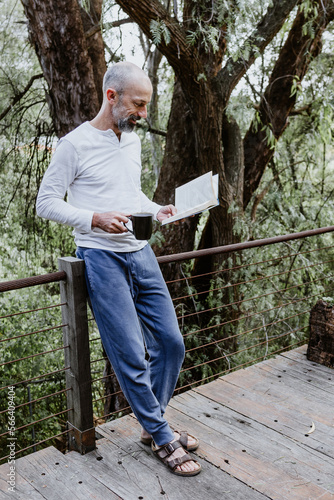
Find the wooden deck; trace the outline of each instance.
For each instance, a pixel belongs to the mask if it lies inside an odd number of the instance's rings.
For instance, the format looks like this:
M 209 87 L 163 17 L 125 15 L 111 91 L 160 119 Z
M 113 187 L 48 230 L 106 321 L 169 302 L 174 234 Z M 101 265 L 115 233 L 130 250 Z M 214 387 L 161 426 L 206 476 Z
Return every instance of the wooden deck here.
M 334 500 L 334 370 L 309 362 L 306 358 L 306 346 L 226 376 L 173 398 L 167 412 L 168 419 L 175 428 L 186 429 L 197 435 L 202 442 L 195 457 L 202 463 L 203 472 L 192 479 L 174 476 L 152 456 L 150 450 L 139 442 L 139 426 L 135 418 L 130 415 L 98 427 L 97 450 L 83 456 L 73 452 L 63 455 L 52 446 L 16 461 L 16 493 L 7 491 L 8 463 L 0 466 L 0 498 L 14 500 L 60 500 L 89 499 L 106 500 L 113 499 L 136 500 L 224 500 L 282 499 L 291 500 Z

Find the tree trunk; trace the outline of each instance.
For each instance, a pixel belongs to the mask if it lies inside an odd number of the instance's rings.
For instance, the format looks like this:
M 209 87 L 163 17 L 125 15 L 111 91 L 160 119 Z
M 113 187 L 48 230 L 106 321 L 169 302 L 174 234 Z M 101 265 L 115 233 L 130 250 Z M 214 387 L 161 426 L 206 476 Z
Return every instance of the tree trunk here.
M 150 127 L 154 129 L 159 129 L 159 102 L 158 86 L 159 82 L 158 73 L 159 66 L 163 56 L 157 48 L 153 52 L 149 51 L 147 58 L 148 75 L 152 83 L 153 91 L 147 118 Z M 156 182 L 157 184 L 159 177 L 163 155 L 162 154 L 162 144 L 161 137 L 156 134 L 151 134 L 151 147 L 153 171 L 155 176 Z
M 184 1 L 183 23 L 179 23 L 176 17 L 172 17 L 158 0 L 117 0 L 118 4 L 136 21 L 148 37 L 152 37 L 151 22 L 159 19 L 168 30 L 170 37 L 169 43 L 162 36 L 158 47 L 174 69 L 177 79 L 175 87 L 166 143 L 166 151 L 155 199 L 162 204 L 173 200 L 172 195 L 175 187 L 209 170 L 220 174 L 220 206 L 211 211 L 207 232 L 203 238 L 213 245 L 221 245 L 233 242 L 233 216 L 229 210 L 232 203 L 238 206 L 242 196 L 244 208 L 248 204 L 260 181 L 267 165 L 275 151 L 275 141 L 282 135 L 295 102 L 296 96 L 291 96 L 291 89 L 294 75 L 302 79 L 308 69 L 311 59 L 319 53 L 321 36 L 328 23 L 333 17 L 333 2 L 329 0 L 316 1 L 318 12 L 317 16 L 306 18 L 303 10 L 299 10 L 277 62 L 260 106 L 260 115 L 263 124 L 271 129 L 274 137 L 274 144 L 269 144 L 266 138 L 266 130 L 262 130 L 262 125 L 256 129 L 253 123 L 241 146 L 239 138 L 234 139 L 239 145 L 236 153 L 239 158 L 245 157 L 245 181 L 240 183 L 243 173 L 237 169 L 237 179 L 233 179 L 233 168 L 228 172 L 223 155 L 225 148 L 223 132 L 226 122 L 223 114 L 232 91 L 254 62 L 258 54 L 262 53 L 282 27 L 298 2 L 297 0 L 273 0 L 265 13 L 246 41 L 237 60 L 230 58 L 221 66 L 226 49 L 225 28 L 222 13 L 213 2 L 206 0 L 200 3 L 190 0 Z M 197 226 L 197 218 L 180 223 L 178 227 L 168 227 L 163 230 L 165 237 L 164 253 L 192 250 Z M 219 33 L 216 50 L 213 49 L 200 31 L 195 18 L 209 19 L 208 25 Z M 194 44 L 189 44 L 187 37 L 190 32 L 198 32 Z M 228 133 L 228 141 L 233 142 L 231 129 Z M 167 270 L 165 276 L 169 279 L 171 271 Z M 308 22 L 308 30 L 303 29 Z
M 97 59 L 100 67 L 104 59 L 100 55 L 93 62 L 89 54 L 79 6 L 77 0 L 22 0 L 26 16 L 28 20 L 29 38 L 35 49 L 48 85 L 47 99 L 56 135 L 61 137 L 85 121 L 93 118 L 98 111 L 99 107 L 98 88 L 100 84 L 100 76 L 97 85 L 94 77 L 100 73 L 97 69 Z M 101 50 L 101 45 L 90 51 L 96 53 Z M 98 33 L 93 36 L 98 38 L 102 35 Z
M 171 111 L 168 126 L 168 133 L 166 141 L 165 152 L 163 163 L 160 174 L 159 181 L 154 197 L 154 201 L 163 204 L 174 203 L 174 196 L 175 188 L 196 177 L 197 175 L 197 164 L 194 126 L 192 113 L 187 104 L 179 81 L 175 82 Z M 154 247 L 154 250 L 157 255 L 162 254 L 169 254 L 184 251 L 193 250 L 195 234 L 198 220 L 197 216 L 192 218 L 188 218 L 178 224 L 173 224 L 167 225 L 161 228 L 165 240 L 162 248 Z M 182 274 L 180 265 L 170 264 L 163 265 L 164 276 L 166 280 L 175 279 L 181 276 Z
M 102 89 L 103 76 L 106 70 L 103 39 L 100 30 L 90 30 L 100 23 L 102 8 L 102 0 L 91 0 L 89 12 L 81 8 L 76 0 L 22 0 L 28 22 L 30 42 L 34 44 L 49 90 L 47 98 L 55 132 L 58 137 L 62 137 L 85 121 L 93 118 L 97 113 L 103 98 Z M 127 405 L 109 361 L 106 360 L 105 373 L 111 376 L 105 379 L 105 414 L 117 411 Z
M 93 28 L 100 25 L 103 0 L 90 0 L 89 5 L 89 10 L 88 12 L 81 8 L 80 10 L 86 41 L 87 50 L 92 63 L 95 86 L 99 103 L 101 106 L 103 98 L 103 78 L 107 69 L 104 50 L 104 42 L 101 33 L 101 29 L 97 30 Z
M 312 61 L 321 51 L 322 45 L 321 39 L 324 31 L 329 22 L 334 18 L 334 4 L 330 1 L 319 0 L 318 13 L 317 17 L 311 20 L 306 17 L 303 10 L 299 10 L 294 21 L 287 38 L 274 67 L 269 82 L 259 106 L 259 116 L 261 120 L 261 124 L 252 123 L 244 139 L 245 163 L 245 174 L 244 207 L 246 208 L 260 182 L 265 169 L 275 153 L 275 144 L 270 144 L 267 139 L 266 132 L 271 131 L 275 141 L 279 139 L 288 125 L 289 116 L 296 102 L 297 92 L 293 92 L 293 82 L 300 84 L 309 68 Z M 308 23 L 308 29 L 305 33 L 305 27 Z M 311 37 L 308 31 L 314 31 Z
M 220 205 L 210 211 L 209 221 L 202 237 L 200 247 L 209 247 L 227 244 L 234 242 L 233 227 L 235 214 L 240 212 L 242 206 L 243 192 L 243 146 L 239 128 L 235 120 L 227 118 L 220 108 L 223 104 L 213 89 L 203 83 L 200 92 L 193 93 L 194 98 L 191 110 L 187 104 L 178 80 L 175 85 L 167 137 L 165 155 L 157 189 L 155 195 L 155 201 L 162 203 L 174 203 L 174 189 L 178 186 L 208 171 L 212 170 L 214 174 L 219 172 L 219 197 Z M 181 221 L 177 226 L 173 224 L 165 226 L 162 230 L 165 240 L 162 250 L 156 249 L 156 253 L 175 253 L 193 250 L 198 216 Z M 211 269 L 214 261 L 217 265 L 217 258 L 203 259 L 197 263 L 196 273 L 200 269 L 204 272 Z M 164 268 L 165 279 L 175 279 L 180 276 L 175 267 Z M 236 206 L 234 212 L 230 214 L 230 209 L 232 205 Z M 203 127 L 198 127 L 198 123 L 202 123 Z
M 331 368 L 334 368 L 334 308 L 320 299 L 311 310 L 309 323 L 310 331 L 310 335 L 307 353 L 307 358 L 312 361 L 319 363 Z
M 235 216 L 240 214 L 242 210 L 244 163 L 241 133 L 237 122 L 232 118 L 228 118 L 224 113 L 222 131 L 222 153 L 225 177 L 220 185 L 222 193 L 220 206 L 211 210 L 206 226 L 202 234 L 200 248 L 209 248 L 238 242 L 239 240 L 233 230 Z M 228 270 L 237 265 L 235 253 L 230 253 L 196 259 L 193 269 L 193 276 L 204 275 L 196 280 L 196 291 L 201 292 L 201 302 L 207 301 L 205 308 L 209 309 L 213 306 L 210 297 L 210 287 L 221 287 L 233 282 L 233 271 Z M 228 307 L 220 312 L 221 318 L 224 322 L 232 321 L 232 328 L 228 325 L 217 330 L 214 337 L 220 339 L 228 337 L 232 335 L 237 324 L 236 320 L 240 316 L 237 308 Z M 240 300 L 238 287 L 233 286 L 219 291 L 219 300 L 221 304 L 229 304 Z M 224 342 L 224 349 L 233 353 L 236 349 L 236 339 Z M 212 313 L 208 312 L 201 317 L 202 326 L 208 324 L 212 318 Z M 210 274 L 210 272 L 220 269 L 225 270 L 217 275 Z M 217 348 L 211 347 L 212 351 Z M 215 357 L 214 352 L 211 356 Z

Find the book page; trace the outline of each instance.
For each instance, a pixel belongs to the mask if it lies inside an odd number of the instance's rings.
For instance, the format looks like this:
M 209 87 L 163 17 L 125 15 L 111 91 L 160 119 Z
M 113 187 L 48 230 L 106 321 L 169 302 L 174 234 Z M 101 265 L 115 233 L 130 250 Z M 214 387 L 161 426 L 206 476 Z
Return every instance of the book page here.
M 218 204 L 219 186 L 219 174 L 216 174 L 212 176 L 212 182 L 215 195 L 215 199 L 216 197 Z
M 177 209 L 177 214 L 169 218 L 165 219 L 162 223 L 162 225 L 179 220 L 211 208 L 219 204 L 218 197 L 218 174 L 212 177 L 212 172 L 209 172 L 175 189 L 175 205 Z
M 212 182 L 212 171 L 205 174 L 175 189 L 175 205 L 179 213 L 184 212 L 202 205 L 206 203 L 216 197 L 214 193 Z

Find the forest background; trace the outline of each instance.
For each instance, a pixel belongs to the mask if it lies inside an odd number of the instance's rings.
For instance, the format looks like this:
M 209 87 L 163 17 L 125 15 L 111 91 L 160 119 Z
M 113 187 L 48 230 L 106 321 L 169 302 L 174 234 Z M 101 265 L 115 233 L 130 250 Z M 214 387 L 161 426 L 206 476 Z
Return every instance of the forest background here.
M 132 0 L 115 2 L 107 0 L 7 0 L 0 2 L 0 156 L 1 203 L 0 208 L 0 279 L 4 281 L 57 270 L 57 257 L 73 255 L 75 250 L 70 228 L 36 218 L 35 210 L 36 194 L 58 138 L 95 115 L 100 105 L 102 77 L 107 66 L 118 61 L 128 59 L 143 67 L 153 82 L 154 92 L 147 119 L 136 128 L 142 143 L 142 181 L 144 193 L 159 203 L 173 202 L 173 194 L 176 187 L 210 170 L 220 174 L 220 207 L 166 228 L 156 227 L 151 242 L 157 256 L 250 240 L 332 225 L 334 179 L 333 115 L 334 109 L 333 63 L 334 59 L 334 4 L 328 0 L 186 0 L 182 1 Z M 332 249 L 319 251 L 317 259 L 328 262 L 313 270 L 301 271 L 293 276 L 271 278 L 274 289 L 287 288 L 289 281 L 308 283 L 292 296 L 264 299 L 240 308 L 182 324 L 190 349 L 216 338 L 235 338 L 224 346 L 224 352 L 243 347 L 237 339 L 238 329 L 255 327 L 252 322 L 244 323 L 238 318 L 253 311 L 278 307 L 279 301 L 301 299 L 305 294 L 314 297 L 332 298 L 323 282 L 309 284 L 312 276 L 330 276 Z M 277 273 L 293 265 L 283 260 L 288 245 L 270 247 L 243 255 L 218 256 L 185 264 L 163 266 L 166 280 L 213 272 L 222 266 L 230 268 L 248 261 L 276 261 Z M 193 298 L 176 306 L 184 313 L 195 304 L 197 311 L 250 294 L 248 286 L 225 291 L 232 275 L 227 274 L 197 285 L 186 284 Z M 4 294 L 0 299 L 1 316 L 49 303 L 59 293 L 56 286 Z M 61 333 L 56 339 L 45 334 L 33 340 L 30 336 L 9 344 L 1 353 L 1 363 L 61 344 Z M 49 356 L 6 367 L 2 383 L 29 378 L 38 371 L 56 369 L 63 362 L 56 352 Z M 227 358 L 216 365 L 202 365 L 209 353 L 196 351 L 186 361 L 200 367 L 189 375 L 192 382 L 210 376 L 245 360 L 241 355 L 233 363 Z M 31 331 L 31 318 L 0 319 L 0 335 L 4 338 Z M 328 236 L 288 246 L 292 253 L 330 246 L 333 239 Z M 47 311 L 34 316 L 34 330 L 58 321 L 59 311 Z M 235 321 L 233 326 L 218 328 L 200 339 L 188 333 L 199 327 L 218 324 L 227 319 Z M 63 397 L 39 407 L 39 416 L 61 412 L 67 401 Z M 35 398 L 63 384 L 63 378 L 56 378 L 33 387 Z M 233 280 L 244 282 L 266 271 L 243 268 L 233 274 Z M 39 430 L 41 439 L 63 420 L 60 416 L 57 423 L 42 424 Z M 298 318 L 290 325 L 291 329 L 304 327 L 305 319 Z M 261 281 L 252 285 L 252 294 L 258 296 L 263 286 Z M 251 339 L 270 338 L 270 332 L 264 330 Z M 195 295 L 204 286 L 220 291 Z M 299 260 L 311 266 L 313 257 L 306 254 Z M 101 382 L 95 390 L 102 398 L 105 389 Z M 102 347 L 96 341 L 93 351 L 97 358 Z M 216 346 L 210 350 L 213 356 L 223 348 Z M 177 285 L 171 287 L 173 295 L 180 292 Z M 25 441 L 32 439 L 28 428 Z M 268 351 L 278 348 L 276 341 Z M 297 339 L 305 338 L 305 329 Z M 23 413 L 23 420 L 31 417 Z

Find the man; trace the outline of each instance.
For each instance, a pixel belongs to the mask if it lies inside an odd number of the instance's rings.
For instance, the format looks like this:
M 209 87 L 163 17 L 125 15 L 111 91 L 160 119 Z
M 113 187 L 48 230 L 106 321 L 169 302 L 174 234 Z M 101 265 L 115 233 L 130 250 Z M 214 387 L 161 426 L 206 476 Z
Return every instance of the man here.
M 172 431 L 164 417 L 164 412 L 173 393 L 184 357 L 184 346 L 171 299 L 154 255 L 147 241 L 138 241 L 125 226 L 129 215 L 138 212 L 151 212 L 159 222 L 177 213 L 173 205 L 161 206 L 151 201 L 142 193 L 140 185 L 141 166 L 139 137 L 133 132 L 136 121 L 147 116 L 147 106 L 152 96 L 152 85 L 145 73 L 134 64 L 122 62 L 114 65 L 105 73 L 103 85 L 103 101 L 100 111 L 92 121 L 84 123 L 60 140 L 41 185 L 37 200 L 38 215 L 73 227 L 78 257 L 85 260 L 86 280 L 91 303 L 104 347 L 126 397 L 142 427 L 141 441 L 151 445 L 154 452 L 176 475 L 194 475 L 200 473 L 200 465 L 186 452 L 197 448 L 198 440 L 192 436 Z M 145 358 L 145 345 L 149 356 L 149 362 Z M 68 203 L 63 199 L 68 190 Z

